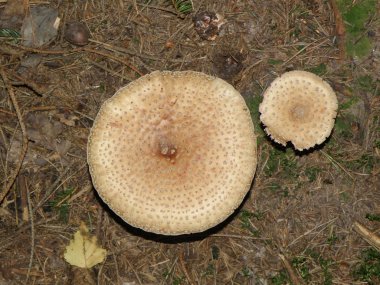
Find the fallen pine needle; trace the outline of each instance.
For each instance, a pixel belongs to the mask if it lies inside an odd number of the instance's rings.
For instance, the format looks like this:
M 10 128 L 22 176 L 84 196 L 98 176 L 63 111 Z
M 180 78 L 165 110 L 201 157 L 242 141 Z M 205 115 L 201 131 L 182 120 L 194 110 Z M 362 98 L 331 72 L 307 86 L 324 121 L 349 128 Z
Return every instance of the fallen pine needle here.
M 353 181 L 354 179 L 354 178 L 343 166 L 328 154 L 322 150 L 321 149 L 321 153 L 338 169 L 340 168 L 343 172 L 347 174 Z
M 179 257 L 179 261 L 183 272 L 185 274 L 186 278 L 188 281 L 190 285 L 194 285 L 195 284 L 191 277 L 190 276 L 185 264 L 184 258 L 183 257 L 183 253 L 180 253 Z
M 22 116 L 15 94 L 13 88 L 9 82 L 4 70 L 0 68 L 0 73 L 13 105 L 19 122 L 22 133 L 22 149 L 20 153 L 18 162 L 17 162 L 13 172 L 6 183 L 4 189 L 1 190 L 0 195 L 0 205 L 10 190 L 15 181 L 16 178 L 20 170 L 27 151 L 28 145 L 28 139 L 25 125 Z

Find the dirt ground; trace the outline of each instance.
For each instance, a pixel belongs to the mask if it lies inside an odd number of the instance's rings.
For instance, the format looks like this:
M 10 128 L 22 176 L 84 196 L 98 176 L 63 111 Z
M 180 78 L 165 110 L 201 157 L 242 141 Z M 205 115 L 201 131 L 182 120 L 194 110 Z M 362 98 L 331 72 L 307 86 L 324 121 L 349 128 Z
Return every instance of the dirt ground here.
M 57 9 L 61 20 L 57 35 L 50 43 L 38 48 L 26 48 L 21 41 L 6 37 L 0 38 L 1 79 L 0 84 L 0 195 L 7 194 L 0 204 L 0 284 L 121 284 L 125 285 L 174 284 L 380 284 L 380 254 L 355 228 L 355 223 L 359 223 L 375 234 L 380 235 L 380 39 L 379 4 L 374 1 L 325 1 L 319 0 L 261 1 L 193 0 L 193 9 L 188 13 L 177 12 L 171 1 L 157 0 L 52 1 L 30 1 L 29 6 L 47 6 Z M 86 161 L 87 138 L 94 119 L 102 103 L 118 89 L 141 76 L 156 70 L 195 70 L 223 78 L 233 85 L 244 97 L 251 112 L 258 141 L 258 165 L 252 188 L 241 207 L 224 223 L 204 233 L 177 237 L 169 237 L 147 233 L 126 224 L 103 203 L 93 188 Z M 265 134 L 259 120 L 258 108 L 264 91 L 273 80 L 284 72 L 296 69 L 311 71 L 325 79 L 337 93 L 339 108 L 334 131 L 324 144 L 306 152 L 296 152 L 291 145 L 285 148 L 273 143 Z M 88 270 L 78 270 L 63 259 L 65 249 L 83 221 L 107 253 L 105 261 Z M 225 18 L 217 33 L 213 30 L 213 40 L 202 39 L 194 28 L 193 17 L 203 11 L 216 12 Z M 82 46 L 76 46 L 68 42 L 65 34 L 69 23 L 82 22 L 89 31 L 89 42 Z M 362 18 L 364 23 L 359 35 L 350 25 L 350 13 L 367 2 L 377 8 L 353 18 L 356 23 Z M 345 12 L 334 6 L 336 2 L 340 5 L 347 4 Z M 17 111 L 11 93 L 19 105 Z M 16 180 L 7 191 L 13 176 Z M 0 8 L 4 9 L 5 1 L 0 1 Z M 356 45 L 363 42 L 363 46 L 356 50 Z M 174 1 L 179 5 L 189 1 Z M 29 140 L 25 146 L 25 133 Z

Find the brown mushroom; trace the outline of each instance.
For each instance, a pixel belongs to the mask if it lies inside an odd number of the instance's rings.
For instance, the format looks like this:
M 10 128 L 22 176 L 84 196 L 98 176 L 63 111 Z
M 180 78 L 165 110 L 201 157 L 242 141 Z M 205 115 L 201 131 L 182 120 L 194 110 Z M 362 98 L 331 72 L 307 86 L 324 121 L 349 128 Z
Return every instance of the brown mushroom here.
M 128 223 L 143 230 L 161 234 L 172 235 L 200 232 L 208 229 L 223 221 L 238 207 L 249 190 L 256 169 L 256 141 L 249 111 L 241 95 L 228 83 L 220 79 L 193 71 L 175 72 L 165 71 L 152 73 L 144 76 L 122 88 L 112 97 L 103 104 L 95 120 L 88 140 L 88 162 L 94 185 L 99 194 L 112 210 Z
M 83 46 L 87 45 L 89 41 L 90 33 L 87 27 L 84 23 L 78 22 L 69 22 L 66 27 L 64 36 L 66 40 L 72 44 L 79 46 Z
M 265 130 L 270 137 L 276 142 L 285 146 L 287 142 L 291 142 L 297 150 L 301 150 L 308 149 L 316 145 L 324 142 L 326 138 L 330 135 L 333 128 L 338 106 L 336 95 L 330 85 L 315 74 L 304 71 L 290 71 L 275 79 L 264 93 L 263 101 L 260 105 L 259 110 L 261 114 L 260 118 L 262 122 L 266 127 Z

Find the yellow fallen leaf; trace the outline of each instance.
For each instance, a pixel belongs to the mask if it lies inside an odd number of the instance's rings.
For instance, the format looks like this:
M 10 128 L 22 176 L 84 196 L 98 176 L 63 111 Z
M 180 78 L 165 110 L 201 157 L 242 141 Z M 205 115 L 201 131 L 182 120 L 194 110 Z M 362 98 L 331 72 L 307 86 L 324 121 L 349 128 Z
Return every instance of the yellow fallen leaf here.
M 79 226 L 79 230 L 74 234 L 74 239 L 70 241 L 69 245 L 66 248 L 64 255 L 65 260 L 72 265 L 77 266 L 83 268 L 90 268 L 104 261 L 106 254 L 106 250 L 102 248 L 97 245 L 97 237 L 89 235 L 89 231 L 85 224 L 83 223 Z

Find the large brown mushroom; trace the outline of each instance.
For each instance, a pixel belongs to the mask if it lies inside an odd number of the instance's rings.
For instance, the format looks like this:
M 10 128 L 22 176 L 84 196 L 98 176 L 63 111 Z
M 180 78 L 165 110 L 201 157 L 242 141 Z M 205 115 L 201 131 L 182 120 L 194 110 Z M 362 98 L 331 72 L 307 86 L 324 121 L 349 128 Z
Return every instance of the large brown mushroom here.
M 324 81 L 318 76 L 312 73 L 304 71 L 290 71 L 275 79 L 264 93 L 263 101 L 260 105 L 259 110 L 261 114 L 260 119 L 265 126 L 265 130 L 271 137 L 274 141 L 285 146 L 287 142 L 291 142 L 297 150 L 301 150 L 308 149 L 316 145 L 324 142 L 326 138 L 330 135 L 333 128 L 338 106 L 337 99 L 335 93 L 328 83 Z
M 209 229 L 226 219 L 238 207 L 249 190 L 256 169 L 256 139 L 249 111 L 242 97 L 233 87 L 223 80 L 201 73 L 189 71 L 179 72 L 152 72 L 122 88 L 112 97 L 103 104 L 95 120 L 88 142 L 88 162 L 94 185 L 99 194 L 112 210 L 128 223 L 143 230 L 161 234 L 174 235 L 199 232 Z

